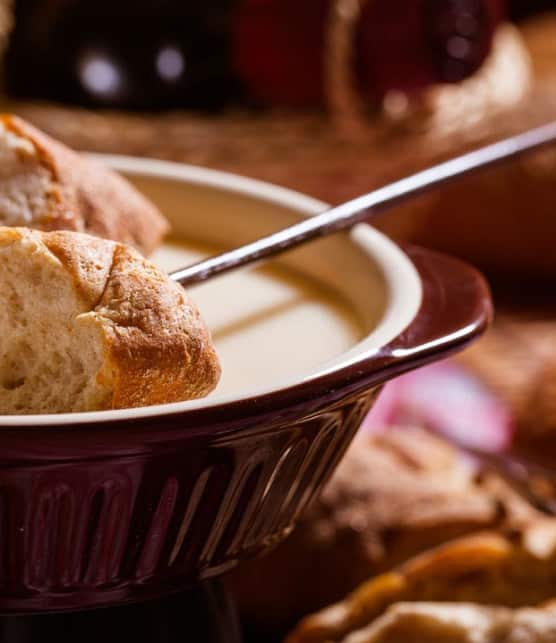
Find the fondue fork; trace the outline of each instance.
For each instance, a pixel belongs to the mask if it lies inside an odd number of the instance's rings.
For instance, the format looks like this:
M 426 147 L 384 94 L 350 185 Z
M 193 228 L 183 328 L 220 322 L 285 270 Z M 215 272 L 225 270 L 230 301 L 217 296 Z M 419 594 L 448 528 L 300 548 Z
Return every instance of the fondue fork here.
M 209 258 L 171 273 L 170 277 L 183 286 L 190 287 L 243 266 L 260 262 L 315 239 L 346 230 L 410 198 L 471 173 L 511 159 L 552 143 L 556 142 L 556 121 L 502 140 L 454 158 L 382 187 L 279 231 L 237 248 Z
M 186 287 L 198 285 L 212 278 L 244 266 L 261 262 L 312 240 L 346 230 L 375 216 L 410 198 L 449 182 L 556 142 L 556 121 L 502 140 L 454 158 L 382 187 L 279 231 L 235 249 L 214 256 L 171 273 L 170 278 Z M 459 448 L 478 460 L 487 468 L 497 471 L 534 505 L 546 513 L 556 515 L 556 476 L 549 467 L 540 466 L 516 454 L 483 452 L 458 443 Z

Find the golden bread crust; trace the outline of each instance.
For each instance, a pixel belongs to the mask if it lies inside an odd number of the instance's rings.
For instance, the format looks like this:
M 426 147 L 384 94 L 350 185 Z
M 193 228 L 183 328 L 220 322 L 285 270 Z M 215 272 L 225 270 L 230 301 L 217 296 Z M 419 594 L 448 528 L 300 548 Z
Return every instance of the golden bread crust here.
M 556 640 L 556 609 L 550 605 L 531 608 L 514 609 L 463 603 L 441 603 L 419 602 L 417 603 L 398 603 L 390 607 L 369 626 L 345 638 L 345 643 L 405 643 L 418 640 L 419 643 L 551 643 Z
M 87 307 L 92 308 L 100 301 L 110 274 L 116 247 L 116 243 L 82 234 L 68 234 L 64 232 L 52 232 L 40 235 L 41 241 L 51 253 L 55 255 L 73 278 L 74 286 L 86 303 Z
M 24 228 L 0 228 L 0 246 L 20 241 L 32 242 L 33 254 L 44 256 L 43 261 L 58 261 L 71 279 L 72 286 L 83 305 L 72 313 L 86 324 L 93 324 L 100 332 L 103 360 L 102 369 L 97 375 L 97 385 L 105 390 L 101 408 L 112 409 L 135 407 L 174 402 L 201 397 L 209 393 L 217 384 L 220 374 L 220 367 L 208 330 L 195 306 L 182 288 L 135 250 L 123 244 L 75 232 L 63 231 L 45 232 Z M 62 327 L 55 332 L 65 332 Z
M 197 310 L 182 288 L 131 248 L 117 243 L 109 276 L 102 296 L 95 309 L 96 314 L 101 318 L 107 334 L 109 358 L 116 372 L 112 408 L 125 408 L 152 404 L 160 404 L 203 397 L 215 387 L 220 375 L 218 360 L 210 339 L 210 335 Z

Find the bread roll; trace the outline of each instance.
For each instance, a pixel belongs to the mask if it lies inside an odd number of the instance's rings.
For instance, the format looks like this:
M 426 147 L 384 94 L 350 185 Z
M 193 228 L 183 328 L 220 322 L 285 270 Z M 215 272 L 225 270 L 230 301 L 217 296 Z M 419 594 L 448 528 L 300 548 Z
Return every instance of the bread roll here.
M 43 232 L 21 228 L 0 227 L 0 414 L 52 413 L 114 409 L 180 401 L 204 396 L 214 388 L 219 378 L 219 365 L 208 331 L 197 310 L 182 288 L 133 249 L 125 245 L 79 233 L 63 231 Z
M 72 151 L 39 131 L 21 119 L 10 115 L 0 115 L 0 226 L 24 226 L 47 230 L 63 229 L 84 232 L 130 244 L 147 255 L 157 246 L 168 229 L 167 222 L 155 207 L 122 178 L 96 162 Z
M 548 607 L 539 610 L 507 609 L 524 607 L 552 599 L 556 594 L 556 520 L 540 517 L 538 522 L 508 537 L 492 533 L 482 533 L 452 542 L 418 556 L 395 570 L 365 583 L 342 601 L 304 619 L 285 641 L 289 643 L 397 643 L 402 641 L 476 643 L 512 642 L 543 643 L 556 640 L 556 613 Z M 407 638 L 409 625 L 412 624 L 412 636 Z M 479 605 L 496 606 L 485 610 Z

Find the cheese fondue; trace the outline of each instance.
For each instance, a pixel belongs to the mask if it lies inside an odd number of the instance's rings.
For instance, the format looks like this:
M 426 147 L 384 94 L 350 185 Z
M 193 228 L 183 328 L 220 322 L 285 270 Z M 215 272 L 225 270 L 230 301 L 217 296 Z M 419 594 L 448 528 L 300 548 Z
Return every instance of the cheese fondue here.
M 268 265 L 263 268 L 237 271 L 192 288 L 190 292 L 211 330 L 222 367 L 222 378 L 214 394 L 227 394 L 256 389 L 284 381 L 289 377 L 300 377 L 350 348 L 364 335 L 362 325 L 348 303 L 337 293 L 293 271 Z M 168 242 L 152 256 L 154 262 L 170 272 L 212 254 L 217 250 Z

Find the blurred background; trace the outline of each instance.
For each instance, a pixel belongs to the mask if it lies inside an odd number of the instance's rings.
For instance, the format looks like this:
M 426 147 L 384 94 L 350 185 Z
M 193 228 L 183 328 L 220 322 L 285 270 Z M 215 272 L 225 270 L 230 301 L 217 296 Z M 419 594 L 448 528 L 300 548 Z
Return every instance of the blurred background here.
M 551 0 L 396 0 L 386 3 L 346 0 L 308 0 L 302 4 L 288 0 L 208 0 L 204 2 L 181 2 L 177 0 L 93 1 L 80 0 L 3 0 L 6 88 L 10 95 L 22 98 L 47 99 L 93 107 L 154 110 L 189 108 L 214 111 L 240 105 L 325 108 L 327 95 L 326 59 L 332 56 L 342 57 L 347 44 L 350 68 L 343 71 L 354 79 L 361 96 L 376 106 L 392 91 L 415 93 L 438 83 L 461 81 L 478 70 L 491 50 L 494 32 L 503 19 L 520 20 L 553 7 Z
M 0 0 L 0 36 L 4 109 L 10 109 L 77 149 L 150 156 L 224 169 L 288 186 L 335 203 L 464 150 L 553 118 L 556 101 L 556 12 L 556 3 L 545 0 L 394 0 L 387 3 L 365 0 L 212 0 L 200 2 L 173 0 Z M 545 225 L 555 203 L 551 172 L 554 155 L 547 153 L 448 189 L 398 210 L 379 226 L 396 237 L 438 247 L 472 260 L 492 277 L 528 280 L 556 273 L 556 261 Z
M 467 150 L 556 118 L 556 0 L 118 0 L 0 0 L 1 108 L 13 111 L 76 149 L 154 157 L 222 169 L 278 183 L 335 203 Z M 489 518 L 465 519 L 470 494 L 489 494 L 473 482 L 450 496 L 455 465 L 429 468 L 438 444 L 408 466 L 427 438 L 403 431 L 385 451 L 384 428 L 413 426 L 458 442 L 465 436 L 477 449 L 524 454 L 553 470 L 556 454 L 556 150 L 546 150 L 450 186 L 398 208 L 376 224 L 399 241 L 421 243 L 468 259 L 489 276 L 498 310 L 494 326 L 477 345 L 453 361 L 426 369 L 391 384 L 362 430 L 369 440 L 355 443 L 355 455 L 290 540 L 263 563 L 240 570 L 232 580 L 245 622 L 269 640 L 304 614 L 338 599 L 368 577 L 428 547 L 480 528 L 501 529 L 499 501 Z M 406 519 L 412 493 L 427 509 L 426 521 Z M 345 519 L 329 523 L 326 537 L 315 527 L 330 517 L 341 500 Z M 374 517 L 381 497 L 391 498 L 379 521 Z M 351 505 L 365 526 L 352 524 Z M 395 450 L 405 457 L 383 465 Z M 379 474 L 365 478 L 366 464 Z

